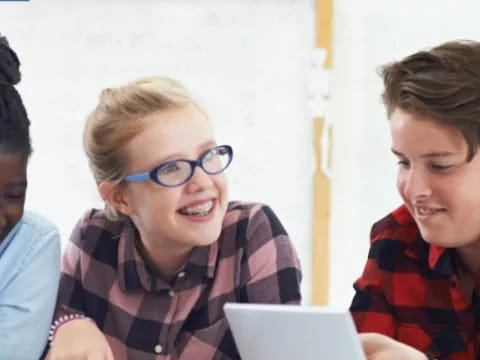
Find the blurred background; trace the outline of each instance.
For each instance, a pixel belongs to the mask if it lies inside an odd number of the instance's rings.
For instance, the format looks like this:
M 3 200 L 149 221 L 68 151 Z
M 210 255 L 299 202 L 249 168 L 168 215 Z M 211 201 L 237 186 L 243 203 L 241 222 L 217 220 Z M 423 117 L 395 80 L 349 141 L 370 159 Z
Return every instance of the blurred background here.
M 380 99 L 382 84 L 377 72 L 379 66 L 421 49 L 454 39 L 480 39 L 477 15 L 480 11 L 480 3 L 473 0 L 152 0 L 68 0 L 0 2 L 0 33 L 6 35 L 21 59 L 23 79 L 19 87 L 31 119 L 34 154 L 30 163 L 27 207 L 45 214 L 59 226 L 64 245 L 77 219 L 89 208 L 102 206 L 82 149 L 81 137 L 85 118 L 95 105 L 101 89 L 122 84 L 141 76 L 166 75 L 182 81 L 208 110 L 214 124 L 218 142 L 232 144 L 237 156 L 229 171 L 231 199 L 263 202 L 270 205 L 284 224 L 300 256 L 304 271 L 303 290 L 305 304 L 329 304 L 347 308 L 353 294 L 352 283 L 360 274 L 366 259 L 371 225 L 401 203 L 395 188 L 395 160 L 391 154 L 387 120 Z

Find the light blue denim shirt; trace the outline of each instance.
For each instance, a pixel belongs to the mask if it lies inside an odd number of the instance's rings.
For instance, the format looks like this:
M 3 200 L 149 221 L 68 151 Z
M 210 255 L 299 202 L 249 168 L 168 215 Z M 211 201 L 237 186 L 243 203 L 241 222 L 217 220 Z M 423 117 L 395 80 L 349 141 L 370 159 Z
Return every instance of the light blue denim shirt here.
M 60 246 L 58 229 L 49 221 L 40 215 L 30 212 L 25 212 L 22 218 L 0 244 L 0 360 L 32 360 L 40 357 L 47 341 L 49 328 L 51 323 L 58 289 L 60 269 Z

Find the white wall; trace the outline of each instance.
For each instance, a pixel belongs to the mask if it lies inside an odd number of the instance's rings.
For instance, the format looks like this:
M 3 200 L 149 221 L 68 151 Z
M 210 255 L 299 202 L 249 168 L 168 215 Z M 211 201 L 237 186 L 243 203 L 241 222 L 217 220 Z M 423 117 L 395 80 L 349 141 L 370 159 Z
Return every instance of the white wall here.
M 422 48 L 433 46 L 453 39 L 469 39 L 480 40 L 480 29 L 478 22 L 480 3 L 472 0 L 371 0 L 367 1 L 349 0 L 336 0 L 335 8 L 334 67 L 332 97 L 332 119 L 334 123 L 333 176 L 331 229 L 332 246 L 331 251 L 332 265 L 331 270 L 330 303 L 348 305 L 353 294 L 351 284 L 361 273 L 367 255 L 370 225 L 381 218 L 401 203 L 395 188 L 396 161 L 390 153 L 390 142 L 386 117 L 380 98 L 382 86 L 380 77 L 376 75 L 376 68 L 380 65 L 407 55 Z
M 300 254 L 305 276 L 303 290 L 308 303 L 310 296 L 312 197 L 312 122 L 308 113 L 307 96 L 310 54 L 314 41 L 314 2 L 309 0 L 115 0 L 71 0 L 67 1 L 44 0 L 18 3 L 0 2 L 0 32 L 6 34 L 23 61 L 23 81 L 20 87 L 31 117 L 35 152 L 30 165 L 30 185 L 27 205 L 48 215 L 59 225 L 65 242 L 76 219 L 90 206 L 101 206 L 81 148 L 81 133 L 85 116 L 94 105 L 100 89 L 146 75 L 163 74 L 178 78 L 194 91 L 212 114 L 219 141 L 231 143 L 237 149 L 235 163 L 229 171 L 232 198 L 267 202 L 278 213 Z M 331 226 L 330 303 L 347 307 L 353 294 L 351 283 L 360 275 L 367 254 L 369 229 L 372 223 L 401 203 L 395 189 L 395 161 L 389 151 L 388 124 L 380 101 L 381 81 L 375 71 L 379 65 L 425 47 L 456 38 L 480 39 L 477 16 L 480 12 L 480 3 L 473 0 L 335 0 L 334 69 L 332 76 L 331 117 L 334 123 L 333 172 Z
M 163 74 L 182 80 L 201 100 L 212 116 L 219 142 L 232 144 L 236 152 L 235 162 L 229 170 L 231 185 L 231 198 L 266 202 L 272 206 L 282 220 L 299 252 L 304 270 L 303 290 L 307 301 L 310 297 L 310 249 L 311 241 L 312 173 L 311 120 L 308 113 L 307 92 L 309 58 L 314 41 L 314 20 L 313 1 L 309 0 L 184 0 L 114 0 L 97 1 L 93 0 L 43 0 L 21 3 L 0 2 L 0 32 L 7 36 L 23 62 L 23 80 L 19 88 L 23 96 L 32 121 L 32 134 L 35 151 L 30 166 L 27 206 L 46 214 L 59 225 L 64 242 L 78 217 L 88 208 L 101 205 L 81 147 L 81 135 L 85 116 L 92 108 L 102 88 L 121 84 L 140 76 Z

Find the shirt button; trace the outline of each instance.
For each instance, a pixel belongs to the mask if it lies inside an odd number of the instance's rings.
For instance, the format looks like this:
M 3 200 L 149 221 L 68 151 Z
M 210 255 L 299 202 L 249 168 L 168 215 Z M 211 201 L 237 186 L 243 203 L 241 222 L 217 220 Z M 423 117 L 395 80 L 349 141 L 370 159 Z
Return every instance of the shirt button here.
M 176 294 L 174 290 L 169 290 L 169 296 L 173 298 Z
M 154 348 L 154 350 L 156 354 L 160 354 L 163 350 L 163 347 L 162 346 L 158 344 L 158 346 L 157 344 Z
M 186 274 L 185 275 L 185 271 L 180 271 L 182 272 L 178 273 L 177 277 L 179 278 L 183 278 Z
M 450 287 L 455 288 L 457 284 L 455 280 L 451 279 L 453 280 L 450 280 Z

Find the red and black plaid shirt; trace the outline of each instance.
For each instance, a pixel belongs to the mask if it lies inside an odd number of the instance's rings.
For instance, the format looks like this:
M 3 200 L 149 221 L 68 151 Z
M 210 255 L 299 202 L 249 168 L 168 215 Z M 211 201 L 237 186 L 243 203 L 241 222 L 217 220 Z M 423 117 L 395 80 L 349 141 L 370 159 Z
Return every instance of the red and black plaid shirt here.
M 203 359 L 238 359 L 239 356 L 223 312 L 224 302 L 287 303 L 300 303 L 300 265 L 295 251 L 283 227 L 271 209 L 266 205 L 231 202 L 226 213 L 220 239 L 211 245 L 193 249 L 185 266 L 168 282 L 154 275 L 140 255 L 135 244 L 139 235 L 129 220 L 114 222 L 107 220 L 102 211 L 90 211 L 79 223 L 63 256 L 62 274 L 57 306 L 56 317 L 73 313 L 82 313 L 93 319 L 106 336 L 116 360 Z
M 478 355 L 478 346 L 480 338 L 480 302 L 478 296 L 466 296 L 458 279 L 453 261 L 455 250 L 427 244 L 422 238 L 415 222 L 405 206 L 402 206 L 373 226 L 371 234 L 371 245 L 366 266 L 362 275 L 354 284 L 356 294 L 350 307 L 359 332 L 375 332 L 384 334 L 414 347 L 439 359 L 458 360 L 467 360 L 480 359 Z M 480 285 L 478 281 L 474 294 L 480 292 Z

